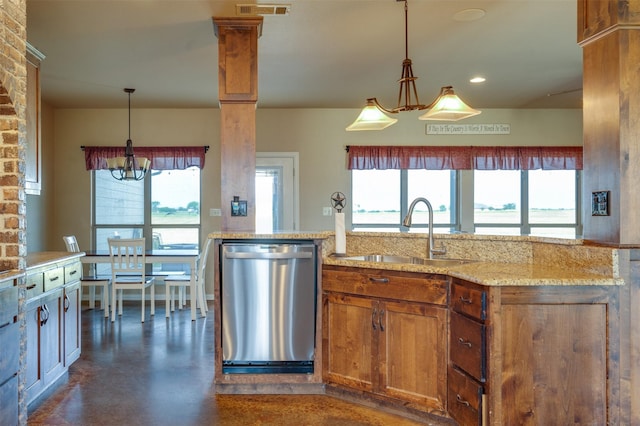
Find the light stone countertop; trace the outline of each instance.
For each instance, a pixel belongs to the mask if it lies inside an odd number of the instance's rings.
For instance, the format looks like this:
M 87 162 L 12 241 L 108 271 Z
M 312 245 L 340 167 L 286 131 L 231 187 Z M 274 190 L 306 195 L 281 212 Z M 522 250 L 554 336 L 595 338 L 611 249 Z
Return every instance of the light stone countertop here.
M 270 234 L 260 234 L 245 232 L 212 232 L 207 237 L 214 239 L 256 239 L 323 240 L 323 264 L 399 271 L 441 274 L 488 286 L 507 286 L 624 285 L 624 280 L 619 277 L 617 253 L 615 249 L 585 245 L 582 240 L 523 236 L 492 236 L 469 234 L 434 234 L 436 247 L 443 245 L 448 249 L 445 258 L 465 259 L 471 262 L 458 265 L 430 265 L 372 262 L 351 260 L 333 255 L 334 245 L 334 231 L 289 231 Z M 379 254 L 426 257 L 427 234 L 376 232 L 351 232 L 347 231 L 347 257 L 375 253 Z
M 412 272 L 441 274 L 488 286 L 533 286 L 552 285 L 556 286 L 577 285 L 624 285 L 623 279 L 586 270 L 564 268 L 555 266 L 520 263 L 474 262 L 452 266 L 440 266 L 413 264 L 389 263 L 371 262 L 347 259 L 339 257 L 328 256 L 322 259 L 325 265 L 331 265 Z

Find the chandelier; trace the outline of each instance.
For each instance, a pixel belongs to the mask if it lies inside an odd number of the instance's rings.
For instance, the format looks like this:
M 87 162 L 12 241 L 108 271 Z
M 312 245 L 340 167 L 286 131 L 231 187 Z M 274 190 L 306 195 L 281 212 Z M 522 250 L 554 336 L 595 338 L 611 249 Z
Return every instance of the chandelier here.
M 391 117 L 384 113 L 394 114 L 403 111 L 422 110 L 429 109 L 429 111 L 417 118 L 421 120 L 432 120 L 455 121 L 477 115 L 482 112 L 472 108 L 463 102 L 454 92 L 452 86 L 442 87 L 439 96 L 429 105 L 421 104 L 418 98 L 415 80 L 418 78 L 413 75 L 412 62 L 408 55 L 408 0 L 395 0 L 404 1 L 405 25 L 405 58 L 402 64 L 402 75 L 399 81 L 400 85 L 398 97 L 398 104 L 396 108 L 388 109 L 382 106 L 375 97 L 367 99 L 366 105 L 356 120 L 346 128 L 347 131 L 370 130 L 381 130 L 397 122 L 397 119 Z
M 144 157 L 135 158 L 133 150 L 131 136 L 131 94 L 136 90 L 131 88 L 125 88 L 124 90 L 128 95 L 129 136 L 126 142 L 125 152 L 125 156 L 106 159 L 108 168 L 115 179 L 129 181 L 138 181 L 143 179 L 150 166 L 150 161 Z

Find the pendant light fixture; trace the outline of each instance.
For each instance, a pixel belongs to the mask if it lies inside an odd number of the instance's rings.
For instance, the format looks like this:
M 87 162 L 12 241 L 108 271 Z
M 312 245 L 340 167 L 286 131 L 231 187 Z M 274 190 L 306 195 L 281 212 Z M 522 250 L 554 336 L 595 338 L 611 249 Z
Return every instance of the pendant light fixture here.
M 416 78 L 413 73 L 411 60 L 408 56 L 408 0 L 395 0 L 404 2 L 405 24 L 405 58 L 402 64 L 402 75 L 399 81 L 400 83 L 397 108 L 389 109 L 382 106 L 376 98 L 369 98 L 365 107 L 355 121 L 345 129 L 349 131 L 370 130 L 381 130 L 395 123 L 398 120 L 390 117 L 384 113 L 394 114 L 403 111 L 422 110 L 429 109 L 429 111 L 418 118 L 422 120 L 432 120 L 455 121 L 482 113 L 470 107 L 459 98 L 455 94 L 451 86 L 442 87 L 439 96 L 429 105 L 420 104 L 415 83 Z
M 113 177 L 118 180 L 132 181 L 138 181 L 143 179 L 150 166 L 150 161 L 144 157 L 135 158 L 133 150 L 131 136 L 131 94 L 136 90 L 131 88 L 125 88 L 124 90 L 128 95 L 128 108 L 129 130 L 129 136 L 126 142 L 125 156 L 106 159 L 108 167 Z

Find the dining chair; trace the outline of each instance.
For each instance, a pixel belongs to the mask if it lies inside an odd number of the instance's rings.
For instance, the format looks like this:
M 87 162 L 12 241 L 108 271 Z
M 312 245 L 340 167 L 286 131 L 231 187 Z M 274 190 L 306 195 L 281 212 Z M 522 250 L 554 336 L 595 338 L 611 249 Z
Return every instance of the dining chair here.
M 100 309 L 104 310 L 104 316 L 109 317 L 109 287 L 111 282 L 110 278 L 103 276 L 97 276 L 95 269 L 95 265 L 93 265 L 92 272 L 89 276 L 83 274 L 80 280 L 81 286 L 81 292 L 80 297 L 82 301 L 82 289 L 86 287 L 89 289 L 89 307 L 93 310 L 95 307 L 95 293 L 96 287 L 101 287 Z M 62 237 L 68 252 L 81 252 L 75 235 L 70 235 Z
M 202 317 L 205 317 L 208 310 L 206 302 L 205 287 L 205 272 L 211 239 L 207 238 L 201 251 L 198 261 L 198 268 L 194 278 L 195 283 L 191 283 L 190 274 L 186 275 L 172 275 L 165 277 L 164 281 L 165 285 L 165 301 L 166 317 L 170 317 L 170 310 L 172 313 L 175 309 L 174 288 L 184 289 L 190 287 L 190 304 L 196 303 L 196 308 L 200 307 Z M 179 307 L 182 308 L 182 299 L 179 295 Z M 192 320 L 196 319 L 194 316 Z
M 146 256 L 145 253 L 145 238 L 123 239 L 117 238 L 115 239 L 109 238 L 108 242 L 112 274 L 112 314 L 111 321 L 114 322 L 116 315 L 116 302 L 118 305 L 119 315 L 122 315 L 123 309 L 123 290 L 141 290 L 141 322 L 145 321 L 145 309 L 146 289 L 150 288 L 151 307 L 150 312 L 151 317 L 155 314 L 155 291 L 154 278 L 146 276 L 145 265 Z

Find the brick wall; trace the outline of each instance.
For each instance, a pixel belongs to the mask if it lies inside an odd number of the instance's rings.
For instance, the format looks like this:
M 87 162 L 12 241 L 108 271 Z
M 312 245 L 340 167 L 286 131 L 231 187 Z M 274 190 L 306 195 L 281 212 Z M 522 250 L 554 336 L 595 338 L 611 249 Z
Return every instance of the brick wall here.
M 10 269 L 25 269 L 26 244 L 24 174 L 24 155 L 26 119 L 26 0 L 0 0 L 0 37 L 2 41 L 0 53 L 0 271 Z

